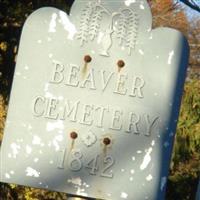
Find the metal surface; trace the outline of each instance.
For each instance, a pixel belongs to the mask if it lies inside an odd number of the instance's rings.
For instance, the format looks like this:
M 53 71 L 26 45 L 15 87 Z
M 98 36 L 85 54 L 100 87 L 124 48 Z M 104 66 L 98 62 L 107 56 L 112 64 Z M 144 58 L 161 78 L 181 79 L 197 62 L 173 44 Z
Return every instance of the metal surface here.
M 36 11 L 28 18 L 23 28 L 10 100 L 8 113 L 1 151 L 1 181 L 64 192 L 85 197 L 116 200 L 120 199 L 139 200 L 148 199 L 152 200 L 163 199 L 176 126 L 188 59 L 188 45 L 182 34 L 175 30 L 167 28 L 159 28 L 151 31 L 152 16 L 147 2 L 143 0 L 110 1 L 106 0 L 97 2 L 91 1 L 76 0 L 72 8 L 70 16 L 60 10 L 53 8 L 43 8 Z

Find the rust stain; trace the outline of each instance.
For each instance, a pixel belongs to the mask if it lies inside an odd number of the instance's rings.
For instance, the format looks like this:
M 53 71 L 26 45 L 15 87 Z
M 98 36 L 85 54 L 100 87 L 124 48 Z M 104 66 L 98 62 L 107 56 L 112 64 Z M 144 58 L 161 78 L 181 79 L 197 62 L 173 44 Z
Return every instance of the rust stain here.
M 74 148 L 75 144 L 75 140 L 78 138 L 78 134 L 74 131 L 70 133 L 70 138 L 71 136 L 72 141 L 70 149 L 70 153 Z
M 124 81 L 123 83 L 118 84 L 117 91 L 120 91 L 120 88 L 122 91 L 125 85 Z
M 71 144 L 70 151 L 70 152 L 74 149 L 75 145 L 75 140 L 73 139 Z
M 88 63 L 84 63 L 84 67 L 83 67 L 82 71 L 83 79 L 85 77 L 88 67 Z
M 104 165 L 104 161 L 107 156 L 108 152 L 112 147 L 112 144 L 113 142 L 111 134 L 105 134 L 101 139 L 100 143 L 102 150 L 102 154 L 101 152 L 100 157 L 102 164 L 103 165 Z M 102 187 L 99 184 L 98 188 L 99 187 L 96 191 L 97 196 L 99 196 L 99 198 L 103 196 L 106 196 L 105 195 L 105 194 L 103 195 L 103 191 L 100 189 L 98 189 Z
M 75 141 L 78 137 L 78 134 L 74 131 L 73 130 L 70 134 L 70 138 L 72 139 L 70 148 L 67 154 L 67 161 L 69 157 L 69 156 L 74 148 L 75 146 Z
M 107 148 L 104 144 L 103 150 L 103 154 L 104 158 L 107 156 Z
M 108 150 L 111 149 L 112 145 L 112 141 L 111 137 L 107 136 L 104 136 L 104 137 L 101 142 L 101 144 L 103 147 L 102 146 L 103 154 L 103 159 L 107 156 Z
M 85 77 L 88 70 L 88 62 L 89 64 L 92 60 L 92 57 L 89 55 L 85 55 L 84 58 L 84 65 L 82 70 L 82 74 L 83 78 Z

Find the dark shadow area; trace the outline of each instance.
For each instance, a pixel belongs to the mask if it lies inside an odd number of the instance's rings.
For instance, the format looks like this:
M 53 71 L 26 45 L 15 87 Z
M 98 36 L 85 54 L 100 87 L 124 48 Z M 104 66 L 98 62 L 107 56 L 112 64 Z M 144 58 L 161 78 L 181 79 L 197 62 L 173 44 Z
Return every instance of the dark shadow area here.
M 182 78 L 186 76 L 188 64 L 189 50 L 188 52 L 189 47 L 186 38 L 181 38 L 180 45 L 179 49 L 182 49 L 180 60 L 180 62 L 178 71 L 176 79 L 176 89 L 175 87 L 174 91 L 173 100 L 174 98 L 173 106 L 171 111 L 170 122 L 169 127 L 171 127 L 170 132 L 164 134 L 166 135 L 164 138 L 162 143 L 164 144 L 165 141 L 174 141 L 170 143 L 173 145 L 169 147 L 173 150 L 173 146 L 175 139 L 175 135 L 174 137 L 170 137 L 170 133 L 171 131 L 176 134 L 176 120 L 178 124 L 179 112 L 179 111 L 181 104 L 182 97 L 184 92 L 184 86 L 185 80 Z M 167 183 L 166 194 L 166 199 L 181 199 L 184 195 L 186 199 L 190 200 L 195 199 L 195 195 L 197 190 L 198 179 L 194 179 L 190 177 L 186 177 L 183 182 L 181 182 L 180 190 L 176 193 L 175 194 L 175 189 L 177 186 L 177 182 L 175 183 L 171 181 L 168 179 Z M 172 158 L 172 152 L 169 154 L 166 149 L 162 146 L 159 148 L 163 149 L 162 154 L 162 159 L 163 157 L 162 164 L 163 168 L 162 170 L 165 174 L 168 170 L 169 172 L 168 166 L 170 166 L 170 162 Z M 186 190 L 188 183 L 192 184 L 193 186 L 194 187 L 190 187 L 190 191 Z M 161 172 L 161 177 L 165 176 Z M 166 155 L 170 155 L 170 157 L 168 156 Z M 187 195 L 190 194 L 190 196 Z
M 34 11 L 42 7 L 49 6 L 55 7 L 69 13 L 70 8 L 73 3 L 73 0 L 41 0 L 29 1 L 31 0 L 15 1 L 5 0 L 0 2 L 0 44 L 2 48 L 0 48 L 0 92 L 4 97 L 7 104 L 8 102 L 9 96 L 11 88 L 13 77 L 17 56 L 17 52 L 19 44 L 20 37 L 23 25 L 27 17 Z

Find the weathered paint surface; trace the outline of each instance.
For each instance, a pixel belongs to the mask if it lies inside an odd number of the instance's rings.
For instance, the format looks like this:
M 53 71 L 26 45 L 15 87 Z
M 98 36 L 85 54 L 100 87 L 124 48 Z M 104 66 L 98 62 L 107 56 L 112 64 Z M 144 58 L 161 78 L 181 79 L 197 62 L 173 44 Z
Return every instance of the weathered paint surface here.
M 120 0 L 110 1 L 106 0 L 92 1 L 76 0 L 72 8 L 70 16 L 62 11 L 55 8 L 43 8 L 36 11 L 28 18 L 24 26 L 22 33 L 12 89 L 3 141 L 1 148 L 1 167 L 0 181 L 14 183 L 64 192 L 85 197 L 92 197 L 115 200 L 121 199 L 138 200 L 148 199 L 153 200 L 163 198 L 165 189 L 172 147 L 188 59 L 188 44 L 180 32 L 167 28 L 150 29 L 152 19 L 149 6 L 145 0 Z

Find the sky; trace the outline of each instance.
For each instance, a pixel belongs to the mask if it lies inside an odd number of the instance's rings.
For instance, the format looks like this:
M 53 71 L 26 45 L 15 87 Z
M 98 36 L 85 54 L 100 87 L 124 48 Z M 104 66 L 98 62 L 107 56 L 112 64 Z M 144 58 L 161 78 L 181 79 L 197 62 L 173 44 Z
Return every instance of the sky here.
M 191 21 L 195 18 L 196 18 L 200 19 L 200 12 L 198 12 L 182 3 L 179 4 L 182 5 L 189 20 L 191 20 Z M 195 2 L 199 5 L 200 8 L 200 0 L 196 0 Z M 177 0 L 174 1 L 177 2 Z

